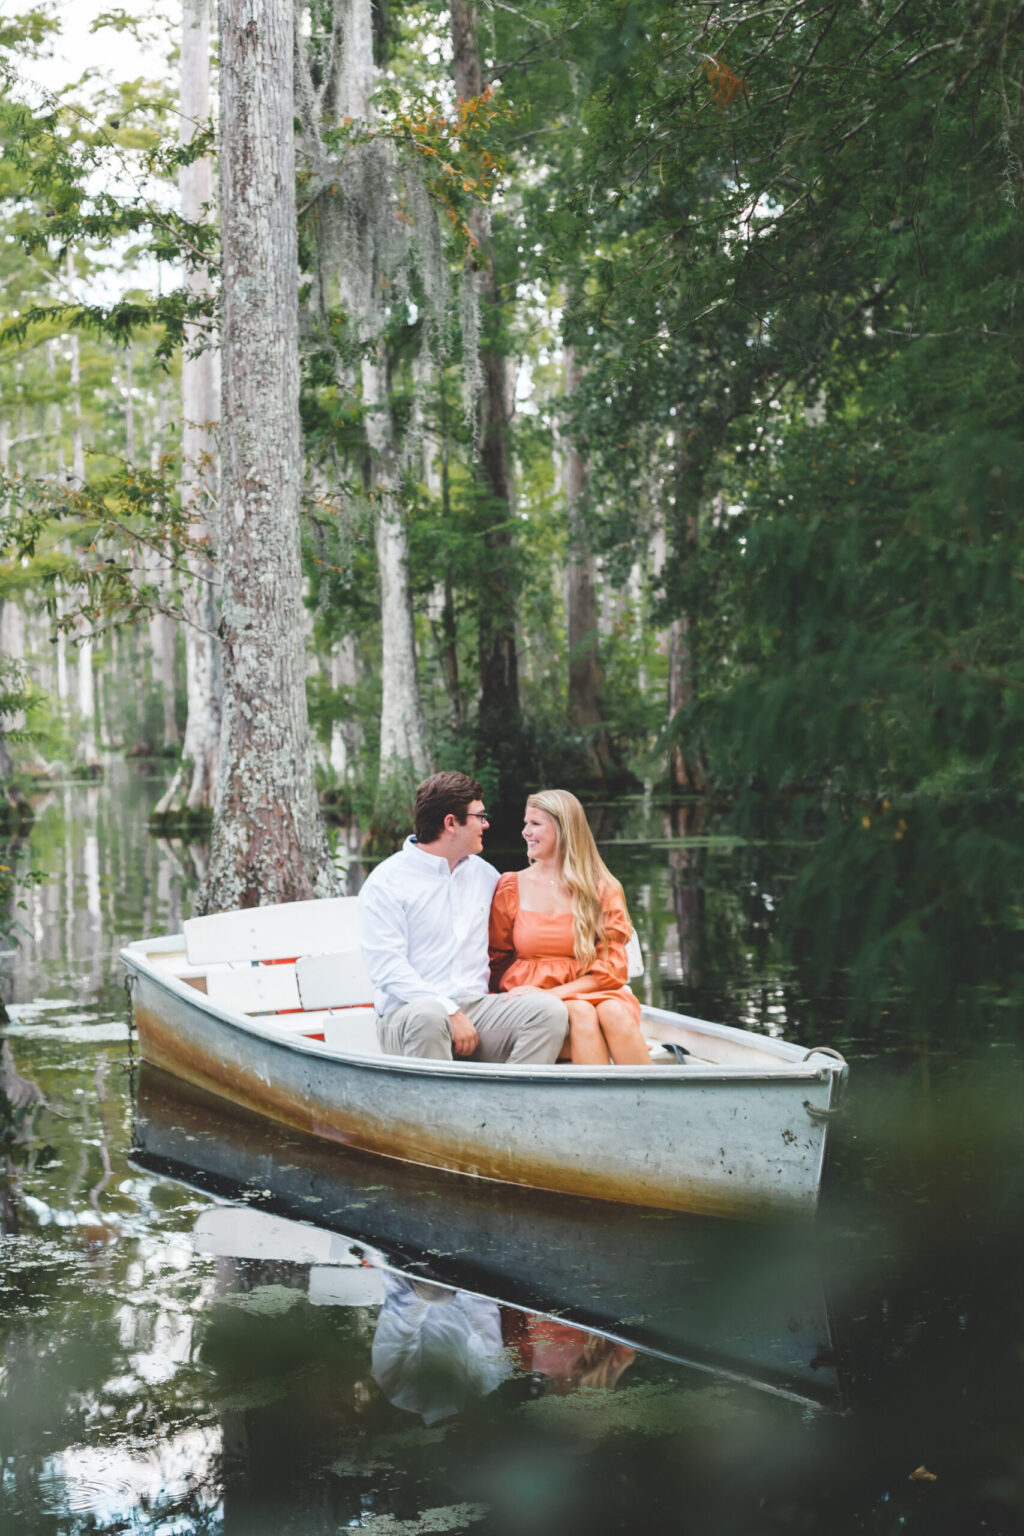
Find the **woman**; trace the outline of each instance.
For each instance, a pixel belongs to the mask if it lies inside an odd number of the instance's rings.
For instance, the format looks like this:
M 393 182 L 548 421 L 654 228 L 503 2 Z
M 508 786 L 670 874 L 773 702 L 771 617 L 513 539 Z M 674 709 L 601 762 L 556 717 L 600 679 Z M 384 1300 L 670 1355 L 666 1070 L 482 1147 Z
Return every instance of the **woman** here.
M 502 875 L 495 890 L 490 917 L 491 986 L 502 992 L 549 991 L 565 1000 L 569 1014 L 571 1060 L 578 1064 L 647 1064 L 651 1058 L 640 1032 L 640 1005 L 628 988 L 625 949 L 631 929 L 621 887 L 601 860 L 580 802 L 566 790 L 545 790 L 528 797 L 523 833 L 530 862 L 526 870 Z

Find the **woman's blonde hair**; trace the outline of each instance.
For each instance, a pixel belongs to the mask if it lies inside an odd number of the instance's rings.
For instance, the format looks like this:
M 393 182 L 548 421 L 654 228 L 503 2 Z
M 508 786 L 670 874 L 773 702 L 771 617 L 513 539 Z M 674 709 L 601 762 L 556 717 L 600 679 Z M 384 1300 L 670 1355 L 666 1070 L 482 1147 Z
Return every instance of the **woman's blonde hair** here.
M 619 885 L 600 857 L 582 805 L 570 791 L 558 789 L 540 791 L 528 797 L 527 807 L 543 810 L 552 818 L 556 832 L 556 871 L 569 890 L 571 898 L 575 957 L 586 971 L 593 965 L 598 947 L 606 942 L 601 897 L 608 889 L 617 890 Z

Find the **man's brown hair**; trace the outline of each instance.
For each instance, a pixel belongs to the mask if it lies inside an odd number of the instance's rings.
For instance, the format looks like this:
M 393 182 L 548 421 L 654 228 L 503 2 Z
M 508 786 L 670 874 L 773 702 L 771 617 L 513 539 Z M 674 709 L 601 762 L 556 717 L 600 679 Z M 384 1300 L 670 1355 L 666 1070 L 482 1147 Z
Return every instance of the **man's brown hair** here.
M 446 815 L 453 814 L 460 824 L 465 824 L 468 807 L 473 800 L 482 798 L 482 786 L 463 772 L 445 771 L 433 775 L 419 785 L 416 794 L 414 818 L 415 835 L 418 842 L 428 844 L 433 842 L 443 833 Z

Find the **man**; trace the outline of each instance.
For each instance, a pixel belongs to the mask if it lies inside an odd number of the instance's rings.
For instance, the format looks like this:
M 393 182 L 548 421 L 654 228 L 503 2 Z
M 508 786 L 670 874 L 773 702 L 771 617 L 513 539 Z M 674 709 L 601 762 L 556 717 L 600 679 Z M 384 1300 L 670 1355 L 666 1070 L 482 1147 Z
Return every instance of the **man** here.
M 445 1059 L 550 1063 L 559 1055 L 569 1023 L 564 1002 L 542 993 L 488 995 L 488 918 L 498 872 L 479 856 L 487 818 L 480 785 L 461 772 L 442 772 L 427 779 L 418 787 L 415 805 L 415 835 L 371 873 L 358 896 L 362 954 L 375 987 L 374 1002 L 378 1039 L 385 1053 Z

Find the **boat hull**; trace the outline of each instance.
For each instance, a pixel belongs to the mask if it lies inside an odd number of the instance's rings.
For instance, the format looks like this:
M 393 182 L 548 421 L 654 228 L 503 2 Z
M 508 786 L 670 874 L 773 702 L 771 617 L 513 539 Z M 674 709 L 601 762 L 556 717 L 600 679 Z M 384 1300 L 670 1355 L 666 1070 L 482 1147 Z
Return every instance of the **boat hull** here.
M 188 985 L 153 974 L 128 951 L 123 955 L 131 973 L 135 1022 L 144 1059 L 194 1085 L 317 1137 L 406 1161 L 482 1178 L 648 1207 L 748 1218 L 815 1209 L 822 1173 L 828 1115 L 840 1076 L 829 1066 L 779 1073 L 688 1075 L 687 1068 L 527 1068 L 337 1054 L 308 1039 L 275 1037 L 256 1022 L 230 1016 Z
M 737 1224 L 501 1186 L 339 1148 L 228 1105 L 143 1063 L 138 1080 L 132 1158 L 134 1165 L 244 1206 L 249 1214 L 273 1213 L 296 1223 L 300 1248 L 327 1231 L 368 1246 L 405 1273 L 486 1296 L 521 1309 L 548 1313 L 660 1356 L 806 1402 L 839 1407 L 841 1400 L 831 1316 L 819 1271 L 813 1228 L 804 1223 Z

